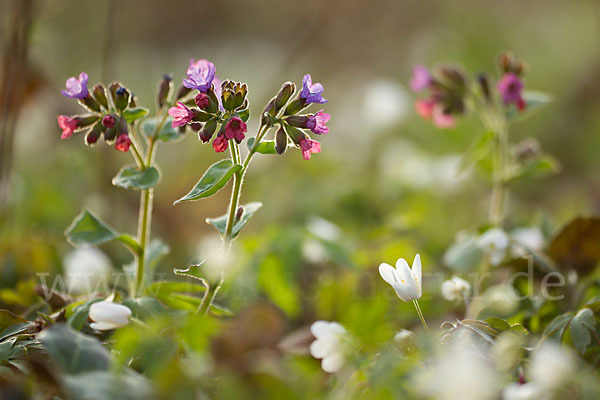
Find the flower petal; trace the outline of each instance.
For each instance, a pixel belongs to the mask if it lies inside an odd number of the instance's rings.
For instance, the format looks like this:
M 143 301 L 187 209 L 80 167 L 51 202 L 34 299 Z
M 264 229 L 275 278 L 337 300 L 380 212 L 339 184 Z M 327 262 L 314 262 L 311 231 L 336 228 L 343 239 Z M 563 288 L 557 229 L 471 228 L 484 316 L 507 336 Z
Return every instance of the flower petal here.
M 386 263 L 382 263 L 379 267 L 379 272 L 383 280 L 392 286 L 395 282 L 396 284 L 395 273 L 394 274 L 395 269 L 392 266 Z
M 340 353 L 336 353 L 323 359 L 321 364 L 322 368 L 325 372 L 331 373 L 335 373 L 343 366 L 344 362 L 344 356 Z
M 422 272 L 420 255 L 418 254 L 417 253 L 413 261 L 412 268 L 412 273 L 414 274 L 418 281 L 419 285 L 421 285 L 422 279 Z

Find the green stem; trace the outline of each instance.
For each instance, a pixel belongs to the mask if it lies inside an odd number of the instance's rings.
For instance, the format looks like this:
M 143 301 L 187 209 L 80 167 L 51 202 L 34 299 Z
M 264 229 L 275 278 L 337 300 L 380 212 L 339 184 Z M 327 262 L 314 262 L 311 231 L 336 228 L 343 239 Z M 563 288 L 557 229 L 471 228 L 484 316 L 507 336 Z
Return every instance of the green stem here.
M 223 283 L 223 276 L 221 275 L 219 282 L 215 285 L 212 286 L 207 283 L 207 290 L 204 295 L 198 311 L 199 315 L 206 315 L 210 306 L 212 303 Z
M 503 223 L 505 211 L 505 204 L 507 196 L 507 181 L 506 172 L 508 152 L 508 127 L 505 119 L 495 114 L 498 114 L 492 112 L 484 120 L 486 127 L 496 133 L 496 140 L 494 154 L 493 186 L 490 204 L 489 217 L 490 223 L 495 226 L 501 227 Z
M 416 309 L 418 315 L 420 319 L 422 324 L 426 331 L 430 330 L 429 329 L 427 324 L 425 320 L 419 305 L 417 300 L 416 299 L 412 301 Z
M 150 229 L 150 217 L 152 212 L 153 202 L 153 189 L 150 189 L 141 191 L 141 203 L 138 226 L 138 240 L 140 247 L 140 251 L 138 256 L 135 293 L 139 293 L 143 283 L 145 274 L 145 262 L 146 250 Z
M 139 150 L 135 140 L 132 135 L 131 147 L 132 151 L 132 153 L 136 161 L 138 168 L 141 169 L 145 168 L 145 166 L 143 158 Z

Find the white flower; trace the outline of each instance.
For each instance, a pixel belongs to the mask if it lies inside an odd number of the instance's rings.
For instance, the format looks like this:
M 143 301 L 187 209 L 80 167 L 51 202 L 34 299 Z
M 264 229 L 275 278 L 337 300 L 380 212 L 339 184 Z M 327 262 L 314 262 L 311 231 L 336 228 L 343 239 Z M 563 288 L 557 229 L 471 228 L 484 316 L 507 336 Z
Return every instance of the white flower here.
M 66 287 L 69 292 L 80 293 L 89 293 L 98 290 L 102 283 L 106 284 L 108 276 L 112 270 L 112 265 L 110 260 L 104 252 L 94 247 L 82 247 L 74 250 L 66 254 L 63 259 L 63 268 L 65 275 Z
M 461 301 L 465 299 L 470 293 L 471 287 L 470 283 L 465 280 L 455 276 L 448 280 L 442 282 L 441 287 L 441 292 L 444 298 L 450 301 Z
M 519 297 L 513 287 L 507 284 L 498 284 L 490 287 L 484 292 L 483 297 L 485 306 L 487 306 L 492 313 L 503 315 L 507 315 L 515 311 L 519 304 Z
M 444 353 L 436 357 L 432 365 L 425 369 L 417 378 L 417 387 L 422 394 L 441 400 L 489 400 L 498 398 L 495 389 L 498 379 L 498 374 L 492 364 L 486 357 L 484 351 L 472 339 L 470 333 L 466 332 L 451 343 Z
M 568 380 L 575 371 L 575 363 L 571 353 L 557 344 L 546 341 L 533 353 L 529 370 L 529 375 L 532 381 L 536 383 L 542 390 L 550 391 L 560 386 Z
M 93 322 L 89 324 L 91 328 L 102 331 L 103 330 L 110 330 L 126 326 L 129 322 L 132 313 L 130 309 L 124 305 L 112 303 L 112 302 L 101 301 L 91 305 L 89 313 L 89 317 Z
M 542 249 L 544 244 L 544 236 L 540 229 L 536 227 L 531 227 L 527 228 L 518 228 L 512 231 L 510 234 L 513 243 L 512 250 L 513 256 L 520 257 L 527 255 L 530 251 L 538 251 Z
M 412 337 L 414 333 L 412 331 L 404 329 L 402 329 L 396 333 L 394 337 L 394 342 L 399 343 L 404 343 Z
M 500 264 L 503 260 L 507 249 L 509 245 L 509 237 L 501 228 L 491 228 L 481 235 L 477 240 L 477 246 L 489 256 L 490 264 L 495 266 Z
M 336 322 L 321 321 L 317 321 L 312 324 L 310 330 L 314 337 L 317 339 L 310 344 L 310 352 L 312 356 L 318 359 L 322 359 L 321 366 L 324 371 L 330 373 L 335 373 L 342 367 L 345 361 L 345 353 L 344 338 L 347 332 L 343 326 Z
M 538 386 L 533 383 L 527 383 L 523 384 L 517 383 L 513 383 L 508 385 L 504 388 L 503 393 L 502 400 L 538 400 L 542 398 L 542 392 Z
M 417 254 L 413 262 L 412 271 L 405 259 L 401 258 L 397 260 L 395 270 L 391 265 L 384 263 L 380 264 L 379 269 L 379 273 L 384 280 L 393 287 L 396 293 L 400 299 L 406 302 L 420 298 L 422 293 L 421 280 L 422 276 L 420 255 Z

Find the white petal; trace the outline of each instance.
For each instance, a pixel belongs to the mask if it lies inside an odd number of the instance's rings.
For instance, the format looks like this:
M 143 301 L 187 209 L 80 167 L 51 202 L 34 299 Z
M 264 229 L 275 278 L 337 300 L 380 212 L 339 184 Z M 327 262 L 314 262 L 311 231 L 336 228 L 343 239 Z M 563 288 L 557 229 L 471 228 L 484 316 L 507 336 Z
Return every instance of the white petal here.
M 390 265 L 386 263 L 382 263 L 379 267 L 379 272 L 384 281 L 391 285 L 392 285 L 396 282 L 394 273 L 395 269 Z
M 329 333 L 329 322 L 320 320 L 315 322 L 311 325 L 310 330 L 313 336 L 317 337 L 315 338 L 320 338 L 328 335 Z
M 407 263 L 404 259 L 399 259 L 397 262 L 396 277 L 399 282 L 394 287 L 399 297 L 404 301 L 408 301 L 420 298 L 421 294 L 421 286 L 410 269 Z
M 339 353 L 335 353 L 335 354 L 323 359 L 321 364 L 323 371 L 330 373 L 334 373 L 338 371 L 342 367 L 344 363 L 344 359 L 343 355 Z
M 128 324 L 131 314 L 131 310 L 127 307 L 123 305 L 104 301 L 98 302 L 91 305 L 89 313 L 89 318 L 94 322 L 111 324 L 115 326 L 124 326 Z
M 419 285 L 421 285 L 422 279 L 422 272 L 420 255 L 416 253 L 416 255 L 413 262 L 412 269 L 413 274 L 415 275 L 419 283 Z
M 320 359 L 327 357 L 335 352 L 338 343 L 334 340 L 327 340 L 319 339 L 312 342 L 310 346 L 310 352 L 313 357 Z
M 456 286 L 452 280 L 447 280 L 441 283 L 441 291 L 442 295 L 446 300 L 450 301 L 454 301 L 458 299 L 456 290 Z
M 408 293 L 408 288 L 407 286 L 402 284 L 403 283 L 397 283 L 393 285 L 393 287 L 395 291 L 398 296 L 402 301 L 407 302 L 411 301 L 412 299 L 409 292 Z
M 108 330 L 112 330 L 117 328 L 120 326 L 115 326 L 114 324 L 102 322 L 92 322 L 94 323 L 90 323 L 90 327 L 93 329 L 100 331 Z

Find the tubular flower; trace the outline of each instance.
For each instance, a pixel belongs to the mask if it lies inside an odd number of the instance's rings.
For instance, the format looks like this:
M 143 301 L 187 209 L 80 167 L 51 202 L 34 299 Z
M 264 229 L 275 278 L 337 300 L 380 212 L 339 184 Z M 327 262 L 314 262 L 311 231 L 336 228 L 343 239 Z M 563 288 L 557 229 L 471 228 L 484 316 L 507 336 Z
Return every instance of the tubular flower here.
M 303 78 L 303 86 L 302 90 L 300 94 L 300 98 L 304 99 L 307 104 L 314 103 L 322 104 L 328 101 L 321 96 L 324 91 L 324 87 L 319 83 L 312 84 L 312 79 L 310 74 L 306 74 Z
M 177 102 L 177 105 L 169 108 L 168 113 L 173 118 L 172 127 L 174 128 L 186 125 L 189 122 L 193 119 L 194 115 L 193 111 L 191 110 L 181 102 Z
M 62 115 L 57 117 L 59 127 L 63 130 L 61 135 L 61 139 L 66 139 L 70 138 L 79 125 L 77 119 Z
M 309 161 L 311 157 L 311 153 L 319 153 L 321 150 L 321 146 L 319 142 L 309 139 L 302 139 L 300 142 L 300 147 L 302 152 L 303 158 L 304 159 Z
M 215 65 L 207 60 L 203 59 L 196 61 L 193 58 L 187 71 L 187 78 L 183 79 L 183 85 L 190 89 L 196 89 L 203 93 L 205 93 L 211 88 L 212 82 L 215 76 L 216 69 Z
M 225 127 L 225 131 L 224 135 L 227 140 L 230 140 L 235 138 L 238 142 L 243 140 L 245 137 L 244 133 L 247 132 L 247 124 L 237 117 L 232 117 L 227 123 Z
M 306 128 L 310 129 L 313 133 L 318 134 L 329 134 L 329 129 L 325 124 L 331 119 L 330 114 L 326 113 L 322 110 L 314 114 L 309 116 L 305 124 Z
M 61 91 L 62 95 L 69 98 L 82 99 L 86 98 L 89 94 L 87 86 L 88 80 L 88 76 L 86 72 L 81 72 L 78 78 L 74 77 L 70 77 L 66 82 L 66 90 Z
M 511 103 L 515 104 L 520 111 L 525 110 L 526 104 L 522 96 L 523 84 L 520 78 L 516 74 L 512 73 L 506 73 L 501 79 L 498 83 L 498 90 L 502 98 L 503 102 L 507 105 L 511 104 Z

